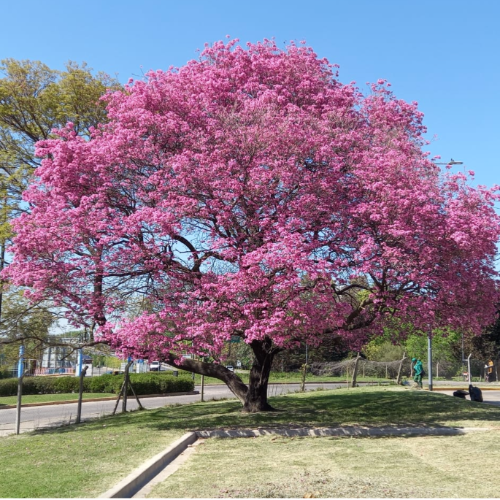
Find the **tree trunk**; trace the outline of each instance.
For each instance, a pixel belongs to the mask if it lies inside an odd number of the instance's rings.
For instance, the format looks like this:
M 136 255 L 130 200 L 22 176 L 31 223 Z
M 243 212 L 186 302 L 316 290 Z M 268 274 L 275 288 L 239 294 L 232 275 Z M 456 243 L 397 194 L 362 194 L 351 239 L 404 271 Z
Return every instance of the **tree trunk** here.
M 277 349 L 272 347 L 272 341 L 268 339 L 262 341 L 253 341 L 250 345 L 254 353 L 254 360 L 250 371 L 249 384 L 243 407 L 244 411 L 249 412 L 272 411 L 275 409 L 267 402 L 267 392 L 270 373 L 273 359 L 277 352 Z
M 359 351 L 356 357 L 353 372 L 352 379 L 352 387 L 357 387 L 357 380 L 358 364 L 361 357 Z
M 406 352 L 403 353 L 403 357 L 401 360 L 398 370 L 396 382 L 397 385 L 401 385 L 401 381 L 402 369 L 404 361 L 406 358 Z
M 254 360 L 250 371 L 249 382 L 248 386 L 241 380 L 237 374 L 229 370 L 220 364 L 208 363 L 202 361 L 190 359 L 181 360 L 173 355 L 167 356 L 165 361 L 187 371 L 216 378 L 224 382 L 243 405 L 243 410 L 247 412 L 274 411 L 267 401 L 267 390 L 272 363 L 275 356 L 281 350 L 272 345 L 272 341 L 267 338 L 265 340 L 259 341 L 253 341 L 250 345 L 254 354 Z

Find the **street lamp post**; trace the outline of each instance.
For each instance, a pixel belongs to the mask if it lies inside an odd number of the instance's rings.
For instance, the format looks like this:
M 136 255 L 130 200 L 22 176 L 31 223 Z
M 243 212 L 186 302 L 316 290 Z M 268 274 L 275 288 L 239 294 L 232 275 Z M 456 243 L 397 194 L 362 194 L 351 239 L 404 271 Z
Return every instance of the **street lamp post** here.
M 18 388 L 17 395 L 16 418 L 15 426 L 16 428 L 16 432 L 17 436 L 20 433 L 21 415 L 22 386 L 24 373 L 24 352 L 25 350 L 24 345 L 20 345 L 19 349 L 18 370 Z
M 432 330 L 429 326 L 428 337 L 428 385 L 429 391 L 433 391 L 432 367 Z M 435 165 L 461 165 L 464 163 L 460 161 L 456 161 L 452 158 L 449 162 L 445 163 L 435 163 Z M 463 358 L 463 336 L 462 338 L 462 360 Z
M 433 163 L 436 165 L 461 165 L 464 163 L 460 161 L 456 161 L 452 159 L 451 158 L 450 162 L 442 163 Z
M 433 391 L 433 387 L 432 368 L 432 331 L 433 330 L 429 329 L 428 336 L 428 385 L 429 391 Z

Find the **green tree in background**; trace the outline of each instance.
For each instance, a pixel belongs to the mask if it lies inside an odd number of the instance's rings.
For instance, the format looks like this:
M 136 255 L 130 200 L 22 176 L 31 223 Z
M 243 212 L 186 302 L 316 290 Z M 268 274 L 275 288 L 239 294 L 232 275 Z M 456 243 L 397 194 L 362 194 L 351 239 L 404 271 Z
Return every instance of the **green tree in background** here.
M 10 290 L 4 294 L 4 305 L 2 319 L 0 326 L 0 350 L 3 365 L 14 365 L 18 358 L 18 341 L 22 338 L 25 348 L 25 359 L 40 360 L 46 344 L 49 340 L 49 331 L 56 319 L 53 313 L 47 308 L 39 304 L 30 304 L 23 296 L 22 291 L 17 290 L 15 291 Z
M 476 336 L 466 333 L 465 332 L 463 345 L 464 353 L 464 358 L 471 354 L 473 359 L 486 361 L 489 360 L 497 360 L 500 356 L 500 312 L 499 310 L 495 323 L 485 330 L 484 334 L 480 336 Z M 457 347 L 457 352 L 461 349 L 461 345 Z M 461 353 L 457 355 L 461 357 Z
M 428 337 L 426 333 L 414 329 L 412 325 L 399 325 L 395 324 L 390 328 L 386 328 L 384 335 L 373 339 L 367 344 L 363 350 L 368 359 L 376 361 L 394 361 L 402 358 L 403 352 L 406 352 L 407 357 L 416 357 L 422 360 L 427 360 L 428 348 Z M 453 361 L 458 360 L 457 355 L 461 341 L 462 333 L 446 329 L 435 329 L 432 333 L 433 360 L 436 362 Z
M 54 70 L 39 61 L 5 59 L 0 62 L 0 270 L 4 269 L 6 262 L 6 244 L 11 236 L 10 220 L 21 212 L 30 208 L 22 200 L 22 194 L 40 161 L 34 156 L 35 142 L 50 138 L 53 129 L 63 127 L 69 122 L 73 122 L 76 134 L 89 138 L 91 128 L 106 121 L 106 112 L 105 105 L 100 99 L 107 89 L 119 88 L 118 82 L 103 73 L 95 73 L 84 63 L 80 65 L 69 61 L 64 71 Z M 0 289 L 0 318 L 2 310 L 2 289 Z

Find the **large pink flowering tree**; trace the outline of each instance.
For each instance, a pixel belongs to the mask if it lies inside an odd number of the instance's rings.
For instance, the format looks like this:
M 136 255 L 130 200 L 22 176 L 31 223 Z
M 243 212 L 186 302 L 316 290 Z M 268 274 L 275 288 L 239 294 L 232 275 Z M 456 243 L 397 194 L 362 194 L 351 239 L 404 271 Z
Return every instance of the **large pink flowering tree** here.
M 27 286 L 32 299 L 49 299 L 67 310 L 71 320 L 80 325 L 96 326 L 95 335 L 125 355 L 176 362 L 183 369 L 223 379 L 249 412 L 269 409 L 267 387 L 272 359 L 278 352 L 304 342 L 315 346 L 330 335 L 341 335 L 358 344 L 396 317 L 426 330 L 439 325 L 457 326 L 479 332 L 482 326 L 492 322 L 496 298 L 494 261 L 500 223 L 492 206 L 497 197 L 491 189 L 470 187 L 464 174 L 443 176 L 424 152 L 422 116 L 415 105 L 396 99 L 381 80 L 364 97 L 355 86 L 340 84 L 334 67 L 304 46 L 289 45 L 284 51 L 267 41 L 243 48 L 233 42 L 216 43 L 182 68 L 148 73 L 145 81 L 129 82 L 125 90 L 107 94 L 109 123 L 95 130 L 90 141 L 76 136 L 70 123 L 55 139 L 39 142 L 37 154 L 45 159 L 25 197 L 32 210 L 15 221 L 14 260 L 5 273 L 18 285 Z M 218 357 L 231 336 L 241 337 L 255 353 L 248 386 L 221 364 L 181 357 L 187 353 Z

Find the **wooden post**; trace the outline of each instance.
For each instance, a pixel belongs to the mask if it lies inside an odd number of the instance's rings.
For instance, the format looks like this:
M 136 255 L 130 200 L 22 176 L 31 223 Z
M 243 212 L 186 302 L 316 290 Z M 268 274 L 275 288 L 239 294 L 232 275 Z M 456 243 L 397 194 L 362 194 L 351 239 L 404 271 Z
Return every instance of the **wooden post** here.
M 144 408 L 141 403 L 139 399 L 134 390 L 132 383 L 129 380 L 129 385 L 136 400 L 139 406 L 140 411 L 141 410 L 144 410 Z
M 358 352 L 355 362 L 352 377 L 352 387 L 356 387 L 357 385 L 356 377 L 357 377 L 358 364 L 360 359 L 360 353 Z
M 302 377 L 300 390 L 301 392 L 305 392 L 305 382 L 306 374 L 307 364 L 303 364 L 305 365 L 302 365 Z
M 129 371 L 131 364 L 132 366 L 133 361 L 129 361 L 126 366 L 125 368 L 124 383 L 122 406 L 122 412 L 126 412 L 127 410 L 127 404 L 129 383 Z
M 399 366 L 398 371 L 396 382 L 396 384 L 400 385 L 401 384 L 401 380 L 402 368 L 405 358 L 406 360 L 405 351 L 403 354 L 403 357 L 401 361 Z
M 82 398 L 83 400 L 83 382 L 88 366 L 87 364 L 81 371 L 79 378 L 79 395 L 77 409 L 77 414 L 75 423 L 78 424 L 81 422 Z
M 123 382 L 120 389 L 113 412 L 112 411 L 112 415 L 115 415 L 117 408 L 123 392 L 125 384 L 125 381 L 123 381 Z

